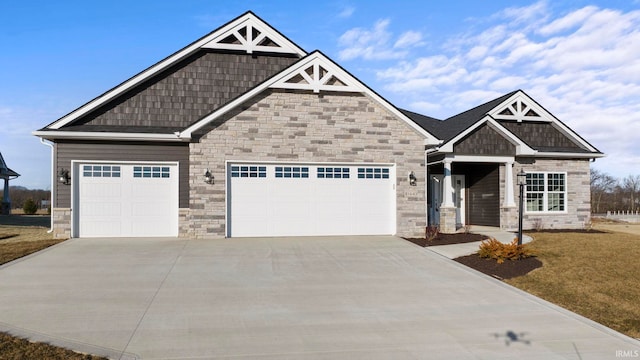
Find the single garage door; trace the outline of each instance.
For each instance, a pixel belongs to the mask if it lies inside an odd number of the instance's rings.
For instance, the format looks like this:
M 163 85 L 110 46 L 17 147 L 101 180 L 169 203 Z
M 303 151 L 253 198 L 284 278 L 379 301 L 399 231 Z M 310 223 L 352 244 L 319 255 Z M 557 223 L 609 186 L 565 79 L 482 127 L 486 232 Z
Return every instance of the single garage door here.
M 393 165 L 351 164 L 250 164 L 230 163 L 227 167 L 228 188 L 227 193 L 227 221 L 229 237 L 275 236 L 355 235 L 395 234 L 395 169 Z
M 74 237 L 137 237 L 178 236 L 178 167 L 176 163 L 168 164 L 101 164 L 79 163 L 76 168 L 78 182 L 75 186 Z

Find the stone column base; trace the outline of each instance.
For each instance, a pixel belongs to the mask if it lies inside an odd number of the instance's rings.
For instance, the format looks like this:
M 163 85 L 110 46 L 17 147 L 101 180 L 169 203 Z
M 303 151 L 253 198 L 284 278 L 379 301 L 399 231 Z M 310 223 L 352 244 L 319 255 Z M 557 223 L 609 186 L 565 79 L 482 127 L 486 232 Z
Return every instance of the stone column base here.
M 53 217 L 53 237 L 56 239 L 67 239 L 71 237 L 71 208 L 53 208 L 51 216 Z
M 518 231 L 518 208 L 515 206 L 506 206 L 508 207 L 503 206 L 500 210 L 500 227 L 502 230 L 513 231 Z
M 456 225 L 456 207 L 441 207 L 439 213 L 440 211 L 440 227 L 439 232 L 446 234 L 451 234 L 456 233 L 457 228 Z

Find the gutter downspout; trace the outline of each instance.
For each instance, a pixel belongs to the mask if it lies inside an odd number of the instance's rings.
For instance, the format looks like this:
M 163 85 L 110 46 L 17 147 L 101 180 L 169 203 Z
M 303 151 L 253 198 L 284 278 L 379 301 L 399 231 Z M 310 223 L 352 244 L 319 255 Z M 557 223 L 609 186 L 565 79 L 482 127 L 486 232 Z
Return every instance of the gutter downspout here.
M 48 233 L 52 233 L 53 231 L 53 213 L 55 194 L 55 190 L 54 169 L 54 148 L 52 144 L 50 143 L 45 142 L 45 138 L 40 138 L 40 142 L 44 145 L 49 146 L 51 149 L 51 202 L 50 204 L 51 208 L 50 225 L 50 229 L 46 232 Z

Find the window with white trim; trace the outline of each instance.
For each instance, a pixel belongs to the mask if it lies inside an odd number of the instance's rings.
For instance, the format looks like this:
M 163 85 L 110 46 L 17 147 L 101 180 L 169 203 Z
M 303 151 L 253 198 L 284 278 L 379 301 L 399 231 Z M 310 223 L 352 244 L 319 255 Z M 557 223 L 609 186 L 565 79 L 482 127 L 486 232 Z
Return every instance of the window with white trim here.
M 566 173 L 538 172 L 540 173 L 526 173 L 525 199 L 527 212 L 562 212 L 566 211 L 566 201 L 567 197 L 566 180 Z

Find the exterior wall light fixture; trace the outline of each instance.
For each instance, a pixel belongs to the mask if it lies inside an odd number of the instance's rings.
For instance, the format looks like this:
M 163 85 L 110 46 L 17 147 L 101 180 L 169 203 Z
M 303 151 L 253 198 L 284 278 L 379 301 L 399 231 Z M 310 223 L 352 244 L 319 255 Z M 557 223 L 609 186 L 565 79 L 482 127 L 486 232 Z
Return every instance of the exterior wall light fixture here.
M 209 170 L 210 169 L 207 169 L 204 175 L 204 182 L 208 184 L 214 184 L 214 177 Z
M 65 185 L 69 185 L 71 182 L 71 178 L 68 170 L 61 168 L 58 173 L 58 182 L 59 182 Z
M 408 175 L 408 178 L 410 186 L 417 186 L 417 179 L 413 171 L 410 171 Z

